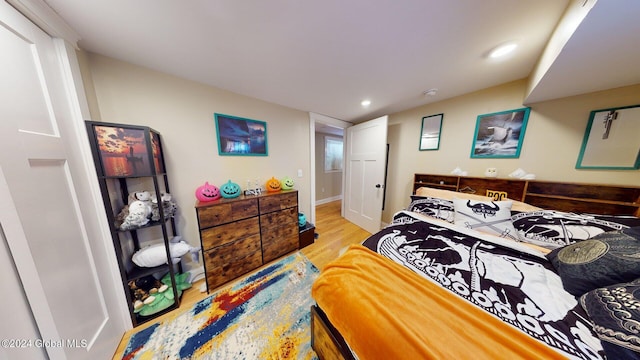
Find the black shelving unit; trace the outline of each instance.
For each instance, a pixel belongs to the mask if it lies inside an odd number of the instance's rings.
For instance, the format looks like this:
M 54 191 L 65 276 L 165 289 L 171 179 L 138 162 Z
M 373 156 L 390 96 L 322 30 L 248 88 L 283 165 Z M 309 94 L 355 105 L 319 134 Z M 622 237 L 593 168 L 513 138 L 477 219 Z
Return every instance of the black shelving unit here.
M 133 325 L 136 326 L 153 319 L 180 306 L 180 298 L 176 278 L 176 266 L 172 264 L 169 243 L 177 234 L 174 216 L 165 216 L 162 204 L 161 194 L 170 192 L 164 161 L 160 134 L 149 127 L 90 121 L 86 121 L 86 125 L 105 207 L 124 288 Z M 165 275 L 168 273 L 171 280 L 173 295 L 174 304 L 165 309 L 148 316 L 139 315 L 134 309 L 134 298 L 130 290 L 129 283 L 150 275 Z M 138 192 L 140 187 L 155 194 L 158 206 L 159 221 L 150 221 L 145 225 L 123 231 L 116 226 L 116 217 L 128 202 L 131 184 L 135 186 Z M 131 261 L 131 255 L 141 248 L 140 239 L 141 233 L 160 229 L 165 250 L 167 263 L 156 267 L 139 267 Z M 182 262 L 177 264 L 177 271 L 182 273 Z

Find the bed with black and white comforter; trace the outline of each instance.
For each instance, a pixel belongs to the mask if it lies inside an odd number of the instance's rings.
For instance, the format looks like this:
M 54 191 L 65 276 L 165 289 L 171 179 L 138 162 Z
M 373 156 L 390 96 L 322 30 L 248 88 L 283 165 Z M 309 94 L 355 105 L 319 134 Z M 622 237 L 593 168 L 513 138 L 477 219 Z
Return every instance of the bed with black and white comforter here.
M 544 343 L 570 358 L 579 359 L 603 359 L 604 355 L 600 341 L 593 331 L 587 316 L 575 297 L 565 291 L 560 278 L 542 252 L 517 242 L 481 233 L 448 223 L 435 220 L 407 210 L 395 214 L 393 223 L 364 241 L 364 246 L 409 268 L 423 277 L 436 283 L 527 334 Z

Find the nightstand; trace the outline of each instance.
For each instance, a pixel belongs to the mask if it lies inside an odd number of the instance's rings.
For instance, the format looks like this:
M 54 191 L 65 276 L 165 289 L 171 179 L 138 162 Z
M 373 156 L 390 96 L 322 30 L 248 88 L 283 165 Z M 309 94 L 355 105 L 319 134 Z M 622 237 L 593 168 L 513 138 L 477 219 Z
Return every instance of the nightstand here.
M 312 223 L 308 222 L 306 222 L 306 223 L 303 227 L 299 227 L 299 249 L 301 249 L 305 247 L 314 243 L 315 235 L 315 227 Z

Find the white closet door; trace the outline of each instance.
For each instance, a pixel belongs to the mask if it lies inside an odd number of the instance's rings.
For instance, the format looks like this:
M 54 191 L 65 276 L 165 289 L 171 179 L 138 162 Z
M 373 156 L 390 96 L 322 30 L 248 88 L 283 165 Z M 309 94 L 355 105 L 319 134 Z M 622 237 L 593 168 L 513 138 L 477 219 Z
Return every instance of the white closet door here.
M 0 182 L 4 191 L 0 203 L 0 224 L 19 277 L 10 281 L 21 284 L 40 336 L 24 345 L 44 349 L 51 359 L 105 359 L 111 357 L 126 327 L 122 314 L 123 292 L 121 284 L 115 282 L 113 269 L 113 249 L 105 245 L 105 230 L 100 224 L 99 204 L 91 193 L 91 182 L 96 180 L 88 176 L 86 154 L 81 145 L 86 136 L 78 131 L 83 129 L 75 90 L 69 74 L 69 55 L 64 41 L 51 38 L 3 1 L 0 5 L 0 79 Z M 10 328 L 19 324 L 8 324 L 3 320 L 3 327 Z

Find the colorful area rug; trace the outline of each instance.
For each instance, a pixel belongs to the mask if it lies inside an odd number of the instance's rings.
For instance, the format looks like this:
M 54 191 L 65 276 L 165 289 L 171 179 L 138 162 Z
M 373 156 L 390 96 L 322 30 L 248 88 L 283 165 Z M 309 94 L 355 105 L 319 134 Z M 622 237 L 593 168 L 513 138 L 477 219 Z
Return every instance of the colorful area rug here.
M 313 302 L 310 292 L 311 286 L 319 271 L 303 254 L 295 253 L 237 282 L 218 291 L 209 297 L 197 303 L 190 310 L 162 323 L 157 323 L 131 336 L 122 359 L 131 360 L 164 359 L 318 359 L 310 345 L 310 307 Z

